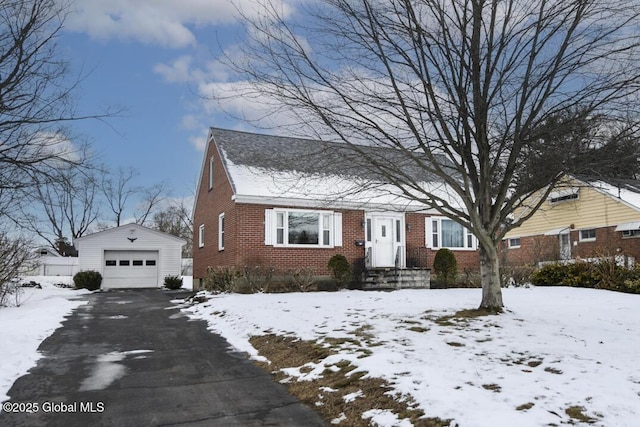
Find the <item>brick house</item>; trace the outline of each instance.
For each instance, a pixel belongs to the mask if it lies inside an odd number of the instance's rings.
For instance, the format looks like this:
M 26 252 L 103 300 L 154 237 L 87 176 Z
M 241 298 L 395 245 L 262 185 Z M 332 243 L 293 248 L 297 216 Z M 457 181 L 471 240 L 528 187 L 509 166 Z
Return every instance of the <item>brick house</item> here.
M 235 268 L 261 266 L 283 271 L 304 267 L 312 268 L 318 275 L 328 275 L 327 261 L 336 253 L 343 254 L 357 271 L 430 269 L 435 251 L 441 247 L 448 247 L 455 252 L 460 269 L 478 270 L 479 262 L 476 239 L 458 224 L 425 208 L 395 195 L 389 187 L 376 182 L 364 168 L 358 166 L 359 158 L 343 144 L 210 128 L 196 195 L 194 212 L 193 276 L 196 288 L 206 276 L 208 267 L 224 267 Z M 368 148 L 376 151 L 383 160 L 392 161 L 397 151 Z
M 584 177 L 568 177 L 557 190 L 552 192 L 539 210 L 521 226 L 512 230 L 505 236 L 503 248 L 504 262 L 513 265 L 535 265 L 541 262 L 557 261 L 586 260 L 603 257 L 617 256 L 619 260 L 627 262 L 640 259 L 640 192 L 640 182 L 633 180 L 607 180 Z

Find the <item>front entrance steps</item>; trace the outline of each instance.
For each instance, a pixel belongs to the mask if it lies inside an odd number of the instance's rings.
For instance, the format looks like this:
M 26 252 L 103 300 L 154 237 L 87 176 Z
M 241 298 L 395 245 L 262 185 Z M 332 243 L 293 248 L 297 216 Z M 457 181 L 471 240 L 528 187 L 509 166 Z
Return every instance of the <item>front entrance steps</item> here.
M 363 272 L 363 289 L 370 290 L 374 290 L 378 289 L 382 290 L 415 288 L 426 289 L 430 289 L 430 269 L 406 269 L 384 268 L 372 268 Z

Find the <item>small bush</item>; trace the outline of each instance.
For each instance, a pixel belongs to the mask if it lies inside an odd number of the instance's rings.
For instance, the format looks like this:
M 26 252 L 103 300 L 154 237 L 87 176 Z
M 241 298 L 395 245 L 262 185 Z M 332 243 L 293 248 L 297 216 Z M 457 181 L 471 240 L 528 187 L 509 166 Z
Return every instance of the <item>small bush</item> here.
M 204 281 L 204 288 L 212 292 L 216 293 L 235 292 L 237 282 L 242 275 L 242 273 L 234 269 L 226 267 L 208 267 L 207 272 L 207 276 Z
M 433 265 L 434 272 L 438 275 L 438 279 L 442 281 L 444 286 L 448 286 L 453 283 L 458 273 L 457 266 L 457 261 L 454 254 L 451 250 L 444 248 L 437 250 L 434 260 Z
M 77 289 L 87 289 L 91 291 L 97 290 L 100 288 L 102 277 L 100 273 L 96 271 L 82 271 L 75 274 L 73 278 L 74 284 Z
M 532 284 L 539 286 L 560 286 L 568 275 L 568 266 L 563 264 L 549 264 L 544 266 L 532 274 L 530 278 Z
M 183 281 L 181 277 L 177 276 L 166 276 L 164 280 L 164 286 L 169 289 L 172 290 L 176 290 L 181 288 L 183 284 Z
M 302 292 L 306 292 L 310 291 L 317 290 L 316 283 L 315 270 L 312 268 L 303 267 L 292 270 L 289 272 L 292 282 L 296 289 Z
M 343 287 L 348 284 L 351 280 L 351 268 L 350 264 L 344 255 L 340 254 L 335 254 L 337 255 L 332 256 L 328 263 L 328 267 L 331 271 L 332 275 L 335 280 L 338 287 Z

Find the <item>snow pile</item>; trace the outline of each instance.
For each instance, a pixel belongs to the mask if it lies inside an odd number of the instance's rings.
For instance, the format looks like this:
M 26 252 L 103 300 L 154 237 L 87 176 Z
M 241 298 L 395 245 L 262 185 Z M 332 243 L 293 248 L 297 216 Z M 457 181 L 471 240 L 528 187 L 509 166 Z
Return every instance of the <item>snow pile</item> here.
M 7 393 L 16 379 L 25 374 L 33 367 L 41 356 L 37 351 L 39 344 L 61 326 L 63 319 L 75 308 L 87 302 L 76 298 L 90 292 L 85 290 L 74 290 L 55 286 L 55 284 L 72 285 L 72 280 L 70 276 L 33 276 L 22 281 L 26 283 L 32 281 L 40 284 L 42 288 L 33 287 L 22 288 L 18 300 L 19 306 L 5 307 L 0 307 L 0 353 L 2 357 L 2 370 L 0 370 L 0 402 L 8 399 Z
M 469 318 L 450 318 L 459 310 L 476 307 L 481 297 L 479 289 L 435 290 L 405 290 L 388 293 L 348 291 L 333 293 L 230 295 L 214 295 L 208 302 L 184 309 L 192 317 L 207 320 L 211 330 L 221 334 L 238 350 L 257 356 L 257 351 L 247 342 L 250 336 L 272 333 L 319 341 L 329 338 L 349 338 L 324 366 L 344 358 L 372 376 L 384 378 L 399 392 L 412 395 L 427 416 L 454 420 L 454 424 L 466 426 L 535 426 L 579 422 L 569 414 L 577 412 L 591 419 L 594 425 L 635 425 L 640 414 L 640 365 L 637 361 L 640 353 L 640 296 L 596 290 L 569 288 L 504 289 L 507 311 L 504 315 Z M 394 415 L 373 408 L 367 414 L 377 425 L 400 425 Z M 322 369 L 315 367 L 307 375 L 321 375 Z

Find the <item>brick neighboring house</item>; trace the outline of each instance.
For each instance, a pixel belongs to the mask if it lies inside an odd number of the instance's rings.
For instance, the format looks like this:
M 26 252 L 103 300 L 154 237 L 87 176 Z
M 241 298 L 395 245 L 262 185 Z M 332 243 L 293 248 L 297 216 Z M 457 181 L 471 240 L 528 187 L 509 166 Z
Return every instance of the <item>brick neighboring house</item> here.
M 504 260 L 510 265 L 535 265 L 541 262 L 558 261 L 569 261 L 579 259 L 587 260 L 609 256 L 616 256 L 621 261 L 627 262 L 640 259 L 640 187 L 640 182 L 635 180 L 607 180 L 585 177 L 569 177 L 557 190 L 552 192 L 541 208 L 527 221 L 521 226 L 511 231 L 505 236 L 503 248 Z
M 431 268 L 436 249 L 446 246 L 454 250 L 460 269 L 479 270 L 477 239 L 456 223 L 393 194 L 387 185 L 374 186 L 369 173 L 359 166 L 359 158 L 343 144 L 210 128 L 197 190 L 194 211 L 193 277 L 196 289 L 206 276 L 208 267 L 227 267 L 237 269 L 256 266 L 270 267 L 282 272 L 303 267 L 313 268 L 318 275 L 328 275 L 327 261 L 335 254 L 342 253 L 356 270 Z M 397 150 L 368 148 L 380 156 L 381 161 L 400 161 Z

